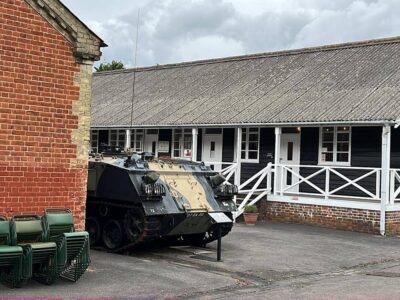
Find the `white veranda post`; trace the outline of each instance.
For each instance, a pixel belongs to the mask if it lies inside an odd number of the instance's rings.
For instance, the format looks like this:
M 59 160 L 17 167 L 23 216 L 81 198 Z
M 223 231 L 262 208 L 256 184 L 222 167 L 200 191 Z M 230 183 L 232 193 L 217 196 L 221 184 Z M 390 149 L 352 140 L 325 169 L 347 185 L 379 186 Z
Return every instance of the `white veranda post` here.
M 193 128 L 192 131 L 192 161 L 197 161 L 197 156 L 198 138 L 198 130 L 197 128 Z
M 380 231 L 381 235 L 385 235 L 385 224 L 386 206 L 389 202 L 390 192 L 390 155 L 391 147 L 390 143 L 391 139 L 391 130 L 390 125 L 385 125 L 382 129 L 382 162 L 381 185 L 381 198 L 380 221 Z
M 275 155 L 274 160 L 275 170 L 274 179 L 273 192 L 276 196 L 277 193 L 278 187 L 278 180 L 279 176 L 278 172 L 280 161 L 280 157 L 281 139 L 281 135 L 282 131 L 280 127 L 276 127 L 275 130 Z M 281 170 L 280 170 L 281 172 L 283 171 Z
M 125 148 L 124 146 L 125 150 L 128 150 L 131 146 L 131 130 L 129 129 L 126 130 L 125 146 Z

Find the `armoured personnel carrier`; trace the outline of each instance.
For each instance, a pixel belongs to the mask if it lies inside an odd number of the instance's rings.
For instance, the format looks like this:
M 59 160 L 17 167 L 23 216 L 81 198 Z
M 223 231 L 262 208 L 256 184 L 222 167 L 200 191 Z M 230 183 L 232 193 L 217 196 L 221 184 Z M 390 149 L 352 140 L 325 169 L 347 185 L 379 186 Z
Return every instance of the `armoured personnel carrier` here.
M 86 226 L 91 238 L 91 245 L 102 244 L 107 248 L 115 252 L 119 252 L 149 241 L 160 239 L 186 244 L 193 244 L 204 245 L 218 238 L 218 230 L 222 230 L 220 235 L 225 236 L 232 228 L 232 212 L 237 210 L 232 197 L 237 193 L 237 186 L 228 183 L 223 176 L 203 164 L 182 160 L 169 160 L 155 159 L 149 154 L 143 153 L 122 158 L 96 157 L 90 159 L 89 166 L 87 209 Z

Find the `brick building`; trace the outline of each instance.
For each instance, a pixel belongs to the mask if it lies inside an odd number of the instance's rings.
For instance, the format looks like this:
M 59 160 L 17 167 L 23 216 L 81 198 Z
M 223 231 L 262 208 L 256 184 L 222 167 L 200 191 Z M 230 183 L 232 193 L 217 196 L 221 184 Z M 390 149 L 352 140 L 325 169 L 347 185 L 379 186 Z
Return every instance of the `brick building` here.
M 84 224 L 87 169 L 87 158 L 89 138 L 92 64 L 101 57 L 100 47 L 106 46 L 102 40 L 91 31 L 58 0 L 2 0 L 0 4 L 0 212 L 9 215 L 28 212 L 41 213 L 47 207 L 71 207 L 81 230 Z

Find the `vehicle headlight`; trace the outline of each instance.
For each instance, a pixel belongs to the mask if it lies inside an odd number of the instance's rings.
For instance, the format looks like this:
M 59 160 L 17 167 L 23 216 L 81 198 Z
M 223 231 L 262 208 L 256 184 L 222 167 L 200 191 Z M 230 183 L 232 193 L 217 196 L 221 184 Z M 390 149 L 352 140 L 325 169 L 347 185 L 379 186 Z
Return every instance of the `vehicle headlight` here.
M 228 184 L 224 184 L 226 185 L 221 185 L 216 188 L 216 191 L 217 197 L 231 197 L 238 194 L 238 186 L 236 185 Z
M 158 183 L 153 183 L 155 184 L 144 184 L 143 186 L 143 190 L 144 194 L 148 197 L 161 197 L 166 195 L 166 191 L 164 186 L 163 185 Z

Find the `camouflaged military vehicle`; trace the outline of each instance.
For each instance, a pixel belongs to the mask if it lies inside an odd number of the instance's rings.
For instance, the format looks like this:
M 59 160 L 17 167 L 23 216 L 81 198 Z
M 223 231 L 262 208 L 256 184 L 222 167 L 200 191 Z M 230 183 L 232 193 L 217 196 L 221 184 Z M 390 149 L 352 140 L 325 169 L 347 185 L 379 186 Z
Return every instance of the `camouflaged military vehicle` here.
M 224 177 L 203 164 L 182 160 L 167 160 L 155 159 L 150 155 L 144 153 L 121 158 L 91 158 L 89 164 L 89 169 L 86 228 L 90 235 L 92 245 L 101 244 L 112 251 L 119 252 L 152 240 L 165 240 L 178 242 L 182 244 L 193 244 L 204 245 L 218 238 L 218 227 L 224 237 L 232 228 L 232 212 L 236 210 L 233 197 L 237 192 L 237 186 L 227 183 Z

